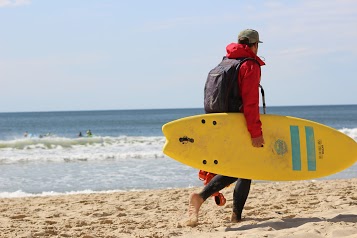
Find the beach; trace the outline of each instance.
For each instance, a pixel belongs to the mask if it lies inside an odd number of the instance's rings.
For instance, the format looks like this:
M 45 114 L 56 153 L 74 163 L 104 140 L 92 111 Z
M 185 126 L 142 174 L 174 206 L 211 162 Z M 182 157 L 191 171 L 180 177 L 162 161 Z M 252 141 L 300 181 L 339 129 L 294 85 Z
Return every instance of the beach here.
M 176 109 L 50 112 L 0 113 L 0 238 L 24 237 L 76 237 L 83 238 L 106 237 L 203 237 L 270 237 L 357 237 L 357 164 L 335 174 L 313 181 L 287 182 L 270 182 L 254 181 L 243 214 L 243 220 L 239 223 L 230 222 L 232 206 L 232 193 L 234 186 L 221 190 L 228 202 L 223 206 L 217 206 L 211 197 L 205 202 L 200 212 L 198 225 L 194 227 L 185 226 L 188 216 L 188 197 L 193 192 L 200 192 L 204 183 L 198 179 L 198 170 L 178 162 L 164 155 L 162 151 L 165 141 L 161 129 L 162 125 L 172 120 L 202 113 L 202 108 L 195 109 Z M 308 119 L 328 125 L 357 140 L 357 105 L 329 106 L 271 107 L 268 112 L 279 115 L 289 115 Z M 89 129 L 94 133 L 92 137 L 77 137 L 79 131 L 84 132 Z M 23 137 L 24 131 L 28 131 L 31 136 Z
M 97 193 L 53 196 L 38 196 L 0 199 L 0 237 L 80 237 L 84 238 L 101 237 L 220 237 L 346 237 L 357 237 L 357 178 L 348 179 L 317 181 L 273 182 L 253 182 L 250 194 L 243 213 L 243 220 L 238 223 L 230 222 L 233 186 L 221 190 L 227 200 L 225 206 L 217 206 L 212 198 L 207 199 L 201 208 L 199 215 L 199 224 L 195 227 L 188 227 L 184 224 L 188 217 L 187 213 L 189 193 L 199 192 L 202 187 L 154 190 Z

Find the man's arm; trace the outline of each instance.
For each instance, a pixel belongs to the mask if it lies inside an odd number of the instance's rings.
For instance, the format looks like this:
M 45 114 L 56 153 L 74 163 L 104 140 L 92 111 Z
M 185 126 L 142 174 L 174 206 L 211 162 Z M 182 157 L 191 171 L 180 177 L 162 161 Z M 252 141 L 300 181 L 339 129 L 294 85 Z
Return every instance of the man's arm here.
M 242 64 L 240 69 L 239 76 L 239 83 L 243 104 L 243 111 L 246 121 L 248 130 L 251 136 L 252 140 L 252 145 L 255 147 L 261 147 L 264 143 L 264 139 L 262 133 L 259 109 L 259 94 L 260 72 L 260 67 L 255 62 L 251 61 L 247 61 Z

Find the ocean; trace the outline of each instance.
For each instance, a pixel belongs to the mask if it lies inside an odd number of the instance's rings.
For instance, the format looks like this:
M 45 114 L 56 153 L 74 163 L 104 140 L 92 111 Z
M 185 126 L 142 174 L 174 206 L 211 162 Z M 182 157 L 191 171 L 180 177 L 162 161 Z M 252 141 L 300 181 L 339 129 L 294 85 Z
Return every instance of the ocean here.
M 178 188 L 197 186 L 202 186 L 202 182 L 198 178 L 198 171 L 169 158 L 161 152 L 165 141 L 161 129 L 162 125 L 170 121 L 184 117 L 204 113 L 202 108 L 190 109 L 121 110 L 99 111 L 38 112 L 8 113 L 0 113 L 0 197 L 46 196 L 50 195 L 101 192 Z M 332 106 L 305 106 L 267 107 L 267 114 L 273 114 L 294 116 L 318 122 L 334 128 L 357 140 L 357 105 L 336 105 Z M 321 179 L 336 179 L 357 177 L 357 163 L 342 172 Z M 92 131 L 93 137 L 85 136 L 88 129 Z M 83 136 L 78 138 L 80 131 Z

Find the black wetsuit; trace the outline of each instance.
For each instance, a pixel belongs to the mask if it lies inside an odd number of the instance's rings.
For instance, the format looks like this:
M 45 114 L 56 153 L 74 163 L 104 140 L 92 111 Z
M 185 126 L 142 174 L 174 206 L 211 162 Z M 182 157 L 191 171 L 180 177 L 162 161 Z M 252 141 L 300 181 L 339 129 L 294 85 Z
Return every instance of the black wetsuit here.
M 243 179 L 231 177 L 224 176 L 220 175 L 216 175 L 204 188 L 199 195 L 205 200 L 215 193 L 219 191 L 229 185 L 237 181 L 234 191 L 233 198 L 233 211 L 236 215 L 238 220 L 242 219 L 241 218 L 242 212 L 250 190 L 251 180 L 247 179 Z

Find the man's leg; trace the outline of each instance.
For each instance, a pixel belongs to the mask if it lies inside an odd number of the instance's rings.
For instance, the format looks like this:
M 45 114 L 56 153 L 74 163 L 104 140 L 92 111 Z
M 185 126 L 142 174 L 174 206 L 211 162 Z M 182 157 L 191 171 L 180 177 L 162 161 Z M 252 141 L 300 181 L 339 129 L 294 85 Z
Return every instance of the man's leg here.
M 218 192 L 229 185 L 233 183 L 237 180 L 237 178 L 220 175 L 216 175 L 216 176 L 211 179 L 211 180 L 203 189 L 199 194 L 203 199 L 204 201 L 215 193 Z
M 204 188 L 200 193 L 194 193 L 190 195 L 189 202 L 189 219 L 186 223 L 187 226 L 196 226 L 198 223 L 198 214 L 200 207 L 206 199 L 210 197 L 212 195 L 217 192 L 236 181 L 238 179 L 236 178 L 219 175 L 216 175 Z
M 243 209 L 249 193 L 251 184 L 251 180 L 247 179 L 238 179 L 237 183 L 236 184 L 233 196 L 233 211 L 231 220 L 234 222 L 238 222 L 241 220 L 242 214 Z

